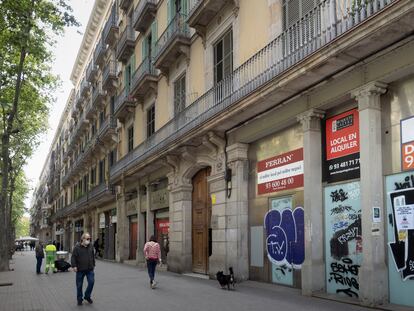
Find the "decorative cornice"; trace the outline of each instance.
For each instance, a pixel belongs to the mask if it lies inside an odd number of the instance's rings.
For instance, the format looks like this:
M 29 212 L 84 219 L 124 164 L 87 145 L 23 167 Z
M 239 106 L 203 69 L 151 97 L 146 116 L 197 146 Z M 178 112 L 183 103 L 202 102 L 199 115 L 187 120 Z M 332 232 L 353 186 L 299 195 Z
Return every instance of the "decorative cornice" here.
M 112 4 L 112 0 L 96 0 L 93 8 L 84 34 L 83 39 L 78 52 L 71 74 L 70 79 L 75 86 L 77 85 L 82 76 L 84 70 L 87 64 L 87 62 L 95 46 L 96 39 L 101 33 L 101 29 L 104 22 L 105 13 L 108 9 L 108 7 Z

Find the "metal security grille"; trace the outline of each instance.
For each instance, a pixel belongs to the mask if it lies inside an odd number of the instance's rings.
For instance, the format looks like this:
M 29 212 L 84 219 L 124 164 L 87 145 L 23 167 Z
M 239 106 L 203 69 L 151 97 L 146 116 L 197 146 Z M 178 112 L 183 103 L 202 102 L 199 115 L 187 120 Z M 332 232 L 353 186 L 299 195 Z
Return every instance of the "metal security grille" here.
M 283 22 L 284 30 L 288 29 L 291 26 L 296 23 L 308 13 L 318 6 L 319 0 L 283 0 Z
M 185 81 L 186 80 L 185 75 L 183 75 L 175 81 L 174 86 L 174 115 L 176 115 L 183 111 L 185 107 L 186 94 Z
M 314 9 L 315 11 L 322 0 L 283 0 L 283 17 L 282 15 L 283 30 L 288 33 L 285 44 L 283 48 L 284 55 L 288 55 L 302 46 L 306 44 L 314 38 L 320 23 L 320 19 L 315 19 Z

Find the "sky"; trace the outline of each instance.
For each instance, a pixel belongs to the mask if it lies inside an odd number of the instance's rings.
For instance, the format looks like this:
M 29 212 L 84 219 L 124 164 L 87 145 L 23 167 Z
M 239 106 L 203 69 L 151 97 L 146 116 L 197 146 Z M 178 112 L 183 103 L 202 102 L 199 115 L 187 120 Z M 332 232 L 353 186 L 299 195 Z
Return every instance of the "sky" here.
M 74 27 L 66 29 L 64 36 L 57 38 L 57 42 L 53 50 L 54 58 L 52 69 L 53 74 L 58 75 L 61 81 L 60 87 L 56 90 L 54 95 L 56 100 L 50 108 L 49 125 L 49 130 L 42 138 L 41 143 L 34 154 L 28 162 L 24 169 L 26 176 L 29 181 L 31 190 L 25 201 L 26 208 L 30 208 L 32 193 L 38 181 L 58 125 L 62 113 L 69 95 L 70 91 L 73 87 L 70 77 L 72 70 L 82 39 L 89 17 L 91 11 L 95 0 L 68 0 L 73 9 L 73 14 L 82 25 L 77 28 Z

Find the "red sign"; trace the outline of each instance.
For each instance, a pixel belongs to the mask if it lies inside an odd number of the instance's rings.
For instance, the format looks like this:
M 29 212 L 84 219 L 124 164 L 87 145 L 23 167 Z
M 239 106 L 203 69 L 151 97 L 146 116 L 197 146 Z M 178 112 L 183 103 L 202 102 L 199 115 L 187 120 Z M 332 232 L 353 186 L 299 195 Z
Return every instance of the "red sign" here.
M 263 160 L 257 163 L 257 174 L 258 194 L 263 194 L 268 193 L 301 187 L 303 186 L 303 147 L 268 159 Z
M 167 219 L 158 219 L 156 220 L 157 232 L 159 234 L 168 234 L 169 230 L 169 220 Z
M 354 109 L 341 114 L 326 120 L 326 159 L 329 160 L 345 156 L 359 152 L 360 147 L 359 144 L 359 114 L 357 109 Z
M 402 169 L 405 170 L 410 170 L 414 169 L 414 141 L 402 145 L 402 151 L 401 149 L 402 157 Z

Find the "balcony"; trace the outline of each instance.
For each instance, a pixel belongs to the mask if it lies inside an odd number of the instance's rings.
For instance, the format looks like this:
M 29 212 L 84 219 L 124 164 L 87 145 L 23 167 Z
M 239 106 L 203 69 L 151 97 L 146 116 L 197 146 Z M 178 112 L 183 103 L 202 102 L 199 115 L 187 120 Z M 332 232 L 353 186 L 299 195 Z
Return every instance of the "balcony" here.
M 83 98 L 82 97 L 80 93 L 80 89 L 79 89 L 75 96 L 74 104 L 74 108 L 78 111 L 75 112 L 74 111 L 72 116 L 74 117 L 78 115 L 79 115 L 79 111 L 82 105 Z
M 106 183 L 101 183 L 79 196 L 75 201 L 68 205 L 62 208 L 57 210 L 56 213 L 50 218 L 54 222 L 61 218 L 66 217 L 74 213 L 78 213 L 82 212 L 86 208 L 95 206 L 102 203 L 110 201 L 115 200 L 115 187 L 111 185 L 107 185 Z
M 124 87 L 120 94 L 116 97 L 115 104 L 114 114 L 116 118 L 118 118 L 122 123 L 128 114 L 132 113 L 135 106 L 135 102 L 134 98 L 130 95 L 129 87 Z
M 141 32 L 145 32 L 151 24 L 154 19 L 156 14 L 157 4 L 158 0 L 140 0 L 136 7 L 135 7 L 133 15 L 133 25 L 135 30 Z
M 152 62 L 152 58 L 146 57 L 134 73 L 132 77 L 131 88 L 131 95 L 137 98 L 141 98 L 151 89 L 155 91 L 157 90 L 157 82 L 158 80 L 155 69 Z
M 119 2 L 119 6 L 122 10 L 127 11 L 131 4 L 132 4 L 133 0 L 120 0 Z
M 117 60 L 122 61 L 120 62 L 126 63 L 130 57 L 133 53 L 135 46 L 135 32 L 133 28 L 129 25 L 127 25 L 120 36 L 117 47 L 116 52 L 116 56 Z
M 71 110 L 71 116 L 72 118 L 76 118 L 79 112 L 78 108 L 76 107 L 78 106 L 77 103 L 79 99 L 78 92 L 77 95 L 75 97 Z
M 106 48 L 106 44 L 103 42 L 102 35 L 97 42 L 96 46 L 95 47 L 93 59 L 95 64 L 99 66 L 102 66 L 103 63 L 105 58 Z
M 178 59 L 178 57 L 184 54 L 188 59 L 189 55 L 189 51 L 191 42 L 189 28 L 186 22 L 186 15 L 180 14 L 182 13 L 177 13 L 158 40 L 157 41 L 155 47 L 155 53 L 154 64 L 156 68 L 161 70 L 164 74 L 168 75 L 169 69 L 172 64 Z
M 187 22 L 191 28 L 196 29 L 197 33 L 201 35 L 202 38 L 205 38 L 206 29 L 208 25 L 227 2 L 233 2 L 238 8 L 238 1 L 232 0 L 196 0 L 189 0 L 189 12 Z
M 113 200 L 115 200 L 115 187 L 111 185 L 109 185 L 105 183 L 101 183 L 100 185 L 96 186 L 89 192 L 88 197 L 89 201 L 89 205 L 93 206 L 107 202 Z
M 99 110 L 104 104 L 105 97 L 105 93 L 102 88 L 102 83 L 98 83 L 98 85 L 93 88 L 92 99 L 92 103 L 93 107 L 95 107 Z
M 77 123 L 72 136 L 72 142 L 71 140 L 70 146 L 75 147 L 71 144 L 76 143 L 76 142 L 82 135 L 85 130 L 89 125 L 89 120 L 85 118 L 85 113 L 83 113 L 79 118 L 78 123 Z
M 97 111 L 96 106 L 93 105 L 93 100 L 91 99 L 89 100 L 88 100 L 87 104 L 84 108 L 86 118 L 90 120 L 94 118 L 95 118 L 96 113 Z
M 96 81 L 97 77 L 98 70 L 96 65 L 94 64 L 93 59 L 89 62 L 86 72 L 86 81 L 90 82 L 92 83 Z
M 107 143 L 116 142 L 116 133 L 117 121 L 115 117 L 111 116 L 110 116 L 102 123 L 99 129 L 98 136 L 97 141 L 98 139 L 98 143 L 103 143 L 103 144 Z
M 113 4 L 111 11 L 111 13 L 108 19 L 105 24 L 103 31 L 103 42 L 113 48 L 115 45 L 119 30 L 118 24 L 118 15 L 117 8 L 116 4 Z
M 91 86 L 90 82 L 87 81 L 85 77 L 84 77 L 81 82 L 80 87 L 80 97 L 82 98 L 86 98 L 90 91 L 90 86 Z
M 117 85 L 117 68 L 116 61 L 114 60 L 110 60 L 106 65 L 104 68 L 102 80 L 102 88 L 109 93 L 112 94 L 116 91 Z
M 180 141 L 185 144 L 189 139 L 194 138 L 201 129 L 205 131 L 214 130 L 219 124 L 222 130 L 244 121 L 248 116 L 260 113 L 283 102 L 293 94 L 281 91 L 279 84 L 283 78 L 283 88 L 292 88 L 294 93 L 312 86 L 347 66 L 352 66 L 357 59 L 362 60 L 370 55 L 387 47 L 414 31 L 414 24 L 410 22 L 414 17 L 412 6 L 409 12 L 407 2 L 395 1 L 375 1 L 366 7 L 364 2 L 357 8 L 334 9 L 335 0 L 323 0 L 303 18 L 286 30 L 237 68 L 228 76 L 194 101 L 146 140 L 118 161 L 111 169 L 111 182 L 118 183 L 121 177 L 142 169 L 142 163 L 161 158 L 178 145 Z M 225 112 L 232 121 L 228 125 L 218 118 Z M 260 96 L 263 87 L 267 87 L 267 99 Z M 261 103 L 251 100 L 256 93 Z M 380 30 L 376 26 L 379 20 L 383 24 Z M 302 72 L 294 77 L 290 74 L 295 72 Z M 323 15 L 328 22 L 321 22 Z M 381 37 L 382 41 L 374 39 Z M 246 104 L 250 99 L 251 105 Z M 353 55 L 351 60 L 349 52 Z

